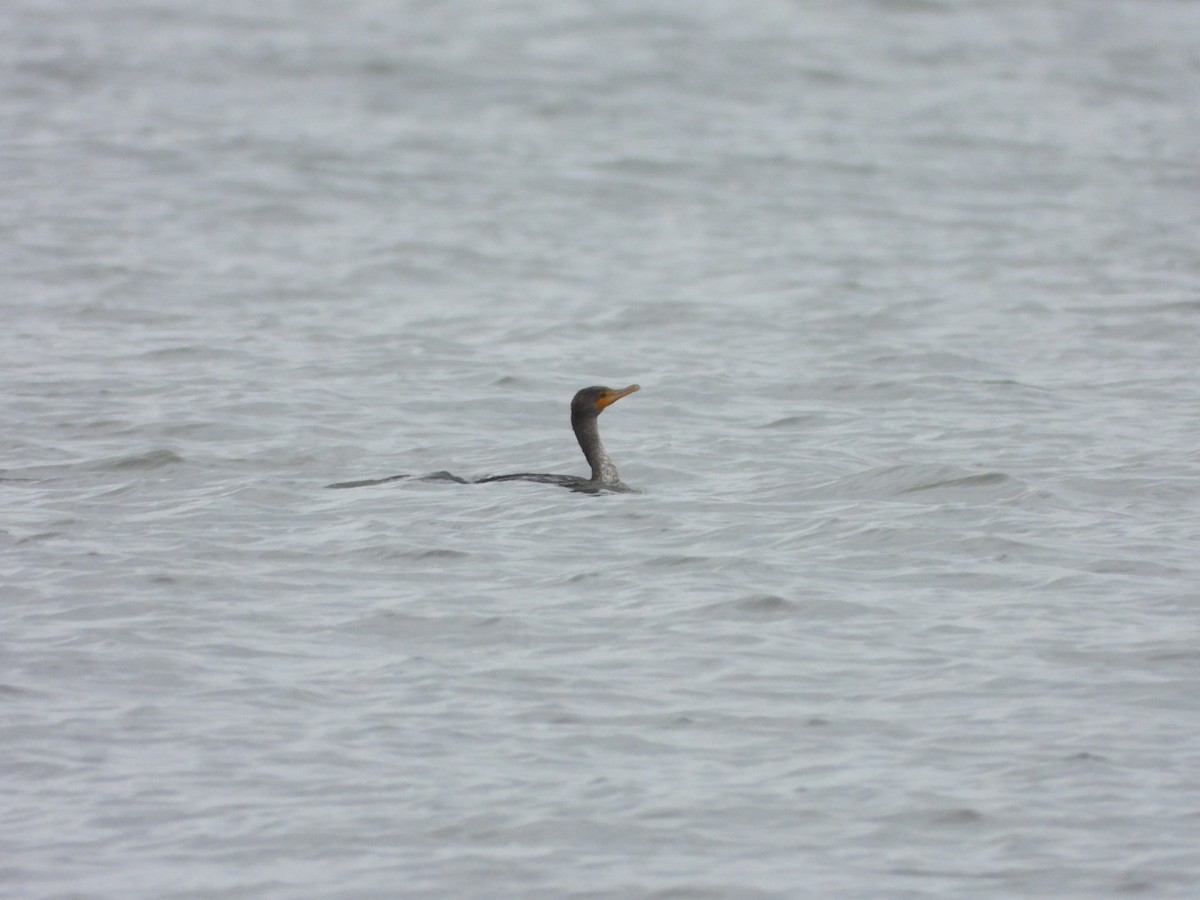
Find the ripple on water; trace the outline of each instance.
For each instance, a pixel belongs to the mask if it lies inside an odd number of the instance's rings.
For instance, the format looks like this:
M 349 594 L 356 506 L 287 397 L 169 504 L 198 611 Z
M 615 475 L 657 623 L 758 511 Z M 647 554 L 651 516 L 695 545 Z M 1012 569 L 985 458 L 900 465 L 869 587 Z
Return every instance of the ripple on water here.
M 148 470 L 160 468 L 185 461 L 181 456 L 169 450 L 160 449 L 142 453 L 122 456 L 100 461 L 95 464 L 95 468 L 105 471 Z
M 901 493 L 913 493 L 937 489 L 958 488 L 970 488 L 985 487 L 1002 484 L 1012 481 L 1011 477 L 999 472 L 989 472 L 989 473 L 944 479 L 917 485 L 906 489 Z
M 1194 638 L 1200 504 L 1195 253 L 1198 119 L 1172 114 L 1200 20 L 1200 4 L 1105 4 L 1101 42 L 1067 40 L 1085 4 L 895 2 L 862 4 L 589 4 L 589 15 L 462 15 L 459 4 L 263 4 L 218 23 L 198 4 L 75 3 L 69 23 L 18 0 L 23 30 L 0 102 L 37 139 L 5 145 L 10 192 L 32 210 L 5 247 L 0 542 L 5 728 L 4 873 L 20 896 L 171 894 L 185 859 L 194 894 L 387 896 L 400 881 L 429 896 L 1099 896 L 1117 891 L 1196 895 L 1199 644 Z M 568 426 L 568 398 L 583 385 L 638 381 L 648 392 L 604 416 L 602 433 L 634 494 L 583 495 L 538 483 L 454 484 L 494 472 L 586 470 Z M 1116 185 L 1132 169 L 1141 214 L 1128 215 L 1130 190 L 1072 191 L 1069 204 L 1046 201 L 1079 178 Z
M 938 492 L 938 494 L 1000 489 L 1005 493 L 1023 486 L 1019 479 L 999 471 L 979 472 L 952 465 L 924 465 L 918 464 L 881 467 L 858 472 L 817 487 L 809 493 L 813 496 L 833 495 L 841 497 L 883 497 Z
M 869 607 L 849 601 L 807 598 L 799 600 L 792 600 L 773 594 L 751 594 L 735 599 L 716 602 L 701 608 L 714 617 L 733 619 L 784 619 L 839 620 L 873 612 Z

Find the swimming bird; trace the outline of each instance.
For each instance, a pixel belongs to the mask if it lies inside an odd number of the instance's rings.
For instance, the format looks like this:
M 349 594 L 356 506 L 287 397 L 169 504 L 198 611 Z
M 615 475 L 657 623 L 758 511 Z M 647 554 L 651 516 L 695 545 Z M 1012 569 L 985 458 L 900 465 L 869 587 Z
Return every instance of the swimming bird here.
M 556 484 L 581 492 L 596 493 L 603 491 L 630 491 L 620 480 L 618 470 L 604 447 L 600 437 L 597 420 L 601 412 L 621 398 L 640 390 L 640 385 L 634 384 L 618 390 L 602 386 L 595 386 L 582 389 L 575 394 L 571 404 L 571 425 L 581 449 L 591 468 L 591 477 L 542 473 L 519 473 L 485 477 L 473 480 L 465 479 L 447 472 L 438 472 L 419 479 L 427 481 L 450 481 L 458 483 L 487 483 L 517 480 Z M 404 474 L 386 478 L 330 484 L 328 488 L 348 488 L 380 484 L 409 477 Z

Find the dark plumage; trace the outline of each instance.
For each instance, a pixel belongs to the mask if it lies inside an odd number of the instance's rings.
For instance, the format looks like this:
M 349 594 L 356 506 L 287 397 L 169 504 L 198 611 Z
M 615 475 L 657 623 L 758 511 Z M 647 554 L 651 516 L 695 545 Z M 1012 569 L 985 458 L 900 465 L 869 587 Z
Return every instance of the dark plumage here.
M 519 480 L 556 484 L 581 492 L 620 491 L 630 490 L 621 482 L 615 465 L 603 446 L 598 429 L 598 417 L 603 410 L 616 401 L 640 389 L 638 384 L 617 390 L 601 386 L 586 387 L 576 393 L 571 404 L 571 425 L 581 448 L 591 468 L 590 479 L 579 476 L 535 473 L 520 473 L 480 478 L 473 482 L 444 471 L 425 476 L 420 480 L 462 483 L 484 483 Z M 410 477 L 403 474 L 386 478 L 338 483 L 326 486 L 332 488 L 348 488 L 381 484 Z
M 602 411 L 616 401 L 640 389 L 639 385 L 634 384 L 619 390 L 601 386 L 585 388 L 576 393 L 571 403 L 571 424 L 581 449 L 591 468 L 591 477 L 532 473 L 522 473 L 482 478 L 478 483 L 514 480 L 526 480 L 557 484 L 579 490 L 628 490 L 621 481 L 616 467 L 604 447 L 600 437 L 597 420 Z

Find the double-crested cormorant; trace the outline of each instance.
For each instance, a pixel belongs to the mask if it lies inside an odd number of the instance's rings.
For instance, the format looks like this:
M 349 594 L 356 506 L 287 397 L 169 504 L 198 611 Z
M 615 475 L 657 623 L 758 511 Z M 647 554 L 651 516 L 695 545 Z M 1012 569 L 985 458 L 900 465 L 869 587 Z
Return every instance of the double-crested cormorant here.
M 441 471 L 425 477 L 421 480 L 450 481 L 461 483 L 484 483 L 519 480 L 556 484 L 582 492 L 619 491 L 629 490 L 620 480 L 617 468 L 603 446 L 598 429 L 598 417 L 603 410 L 620 399 L 640 389 L 640 385 L 634 384 L 619 390 L 601 386 L 585 388 L 576 393 L 571 403 L 571 424 L 580 446 L 591 468 L 591 477 L 534 473 L 521 473 L 485 477 L 471 481 Z M 389 478 L 331 484 L 329 488 L 347 488 L 380 484 L 409 477 L 402 475 Z

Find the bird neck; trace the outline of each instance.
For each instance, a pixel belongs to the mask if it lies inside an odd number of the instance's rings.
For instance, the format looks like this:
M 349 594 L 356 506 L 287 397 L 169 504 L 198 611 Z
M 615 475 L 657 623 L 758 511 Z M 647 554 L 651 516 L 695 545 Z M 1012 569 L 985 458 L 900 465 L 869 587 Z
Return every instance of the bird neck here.
M 580 446 L 591 468 L 591 480 L 605 484 L 618 484 L 619 478 L 617 468 L 603 446 L 599 433 L 597 417 L 592 416 L 573 422 L 573 427 Z

